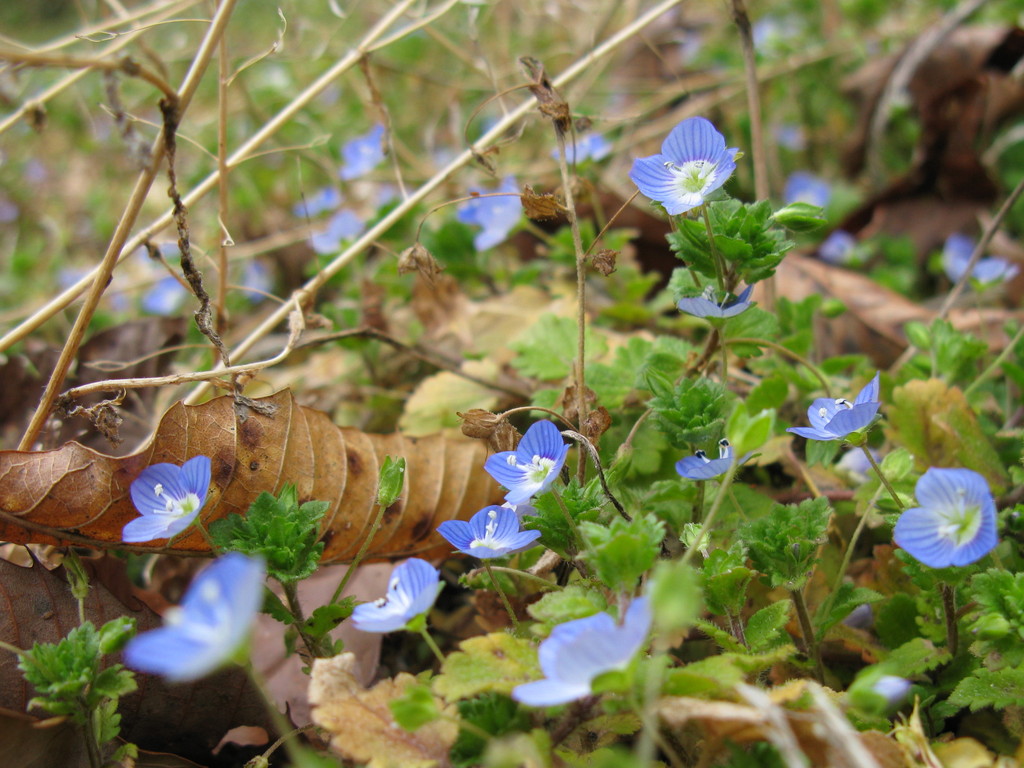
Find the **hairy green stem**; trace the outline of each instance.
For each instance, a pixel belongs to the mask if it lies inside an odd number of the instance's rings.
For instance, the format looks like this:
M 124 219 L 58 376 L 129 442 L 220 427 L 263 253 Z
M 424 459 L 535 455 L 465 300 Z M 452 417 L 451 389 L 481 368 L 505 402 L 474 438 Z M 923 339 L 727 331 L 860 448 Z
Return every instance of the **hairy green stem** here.
M 439 663 L 443 665 L 445 658 L 440 649 L 427 630 L 424 625 L 419 631 L 424 640 L 432 652 L 439 662 Z
M 322 640 L 311 637 L 304 629 L 305 618 L 298 595 L 297 584 L 293 582 L 281 582 L 288 609 L 292 617 L 294 627 L 311 657 L 316 658 L 325 658 L 331 655 L 323 646 Z
M 802 591 L 795 589 L 789 591 L 796 610 L 804 641 L 805 651 L 814 664 L 815 676 L 818 682 L 824 685 L 824 670 L 820 655 L 820 651 Z
M 510 618 L 513 626 L 513 630 L 516 635 L 520 635 L 520 625 L 514 611 L 508 598 L 498 582 L 489 564 L 485 559 L 483 565 Z
M 340 581 L 333 594 L 330 603 L 336 603 L 362 560 L 365 556 L 372 541 L 381 526 L 385 510 L 381 505 L 377 504 L 377 513 L 369 531 L 360 548 Z
M 701 217 L 704 223 L 709 242 L 710 250 L 716 265 L 716 274 L 719 290 L 724 292 L 726 288 L 725 281 L 726 268 L 724 259 L 719 252 L 716 245 L 713 232 L 709 218 L 707 203 L 702 203 L 700 210 Z
M 869 511 L 874 505 L 882 489 L 879 487 L 863 511 L 856 527 L 846 547 L 841 565 L 837 573 L 836 578 L 821 610 L 821 615 L 828 616 L 850 564 L 856 544 L 866 525 Z
M 687 549 L 680 562 L 687 564 L 698 550 L 701 543 L 709 534 L 723 503 L 738 467 L 738 457 L 734 455 L 729 467 L 724 476 L 719 487 L 714 500 L 701 528 L 696 537 L 693 545 Z
M 1005 346 L 1000 353 L 984 371 L 971 382 L 964 391 L 964 397 L 967 398 L 975 391 L 977 387 L 993 375 L 993 372 L 1004 363 L 1024 336 L 1024 324 L 1018 330 L 1011 341 Z
M 895 502 L 898 507 L 902 512 L 905 508 L 897 493 L 889 481 L 885 476 L 868 447 L 864 443 L 860 446 L 876 474 Z
M 942 583 L 939 587 L 942 600 L 947 636 L 947 648 L 951 656 L 955 657 L 958 651 L 959 643 L 955 587 L 946 583 Z

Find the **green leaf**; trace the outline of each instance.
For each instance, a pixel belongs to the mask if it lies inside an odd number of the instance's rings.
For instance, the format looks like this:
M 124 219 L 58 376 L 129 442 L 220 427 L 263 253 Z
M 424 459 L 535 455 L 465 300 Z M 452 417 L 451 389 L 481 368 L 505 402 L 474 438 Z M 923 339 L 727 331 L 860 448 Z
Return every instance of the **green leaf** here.
M 788 385 L 785 379 L 778 375 L 772 375 L 764 378 L 752 389 L 745 400 L 744 405 L 749 414 L 754 414 L 766 409 L 777 409 L 782 406 L 788 395 Z
M 607 607 L 607 602 L 601 591 L 577 585 L 569 585 L 563 589 L 545 594 L 537 601 L 528 606 L 527 610 L 532 617 L 540 621 L 553 626 L 567 621 L 586 617 L 604 611 Z
M 651 567 L 660 554 L 660 547 L 665 535 L 664 522 L 647 515 L 639 515 L 628 521 L 616 516 L 609 525 L 592 522 L 584 522 L 578 527 L 586 545 L 585 558 L 593 567 L 598 578 L 612 590 L 632 590 L 641 576 Z
M 759 653 L 766 653 L 774 650 L 790 642 L 790 638 L 785 628 L 789 620 L 789 611 L 792 601 L 780 600 L 761 609 L 750 617 L 745 630 L 745 637 L 752 652 Z
M 521 708 L 517 703 L 507 696 L 494 693 L 487 693 L 471 699 L 460 701 L 458 705 L 460 719 L 491 735 L 496 737 L 515 732 L 527 732 L 532 722 L 529 713 Z M 451 757 L 456 766 L 463 768 L 480 764 L 488 742 L 475 730 L 462 729 L 451 751 Z
M 809 467 L 819 465 L 828 467 L 831 466 L 835 457 L 842 447 L 841 441 L 830 441 L 808 440 L 805 447 L 806 460 Z
M 543 380 L 562 380 L 570 373 L 577 349 L 577 327 L 574 319 L 545 314 L 518 339 L 508 346 L 520 354 L 511 364 L 524 375 Z M 592 332 L 588 326 L 585 339 L 587 360 L 595 360 L 603 355 L 607 347 L 604 337 Z
M 979 424 L 978 420 L 960 389 L 950 387 L 937 378 L 925 381 L 913 380 L 893 391 L 893 406 L 887 411 L 892 439 L 910 451 L 922 467 L 964 467 L 979 472 L 988 480 L 996 494 L 1001 493 L 1007 486 L 1009 479 L 1003 463 Z
M 905 677 L 912 677 L 923 674 L 948 662 L 952 658 L 946 649 L 938 650 L 931 641 L 917 637 L 896 649 L 886 657 L 880 666 L 889 674 Z
M 793 202 L 775 212 L 772 218 L 778 224 L 794 232 L 810 232 L 824 227 L 827 223 L 826 219 L 822 216 L 822 208 L 803 202 Z
M 727 550 L 717 549 L 710 552 L 703 565 L 702 572 L 702 582 L 705 600 L 710 611 L 715 614 L 723 616 L 739 614 L 746 601 L 747 588 L 755 573 L 746 566 L 746 552 L 740 545 L 735 544 Z
M 442 665 L 441 673 L 433 679 L 432 687 L 435 692 L 450 701 L 466 698 L 488 692 L 510 694 L 515 686 L 541 677 L 535 649 L 530 642 L 503 632 L 496 632 L 487 635 L 471 638 L 462 642 L 459 651 L 449 654 Z
M 825 637 L 826 632 L 844 619 L 858 607 L 865 604 L 875 603 L 884 599 L 883 595 L 873 590 L 861 587 L 856 587 L 848 582 L 842 582 L 839 587 L 830 604 L 826 603 L 820 607 L 830 606 L 828 615 L 822 615 L 820 610 L 815 619 L 816 633 L 819 640 Z
M 647 588 L 656 630 L 662 634 L 681 630 L 693 625 L 702 610 L 700 575 L 695 569 L 681 561 L 663 561 L 657 563 L 649 577 Z
M 295 486 L 290 484 L 284 487 L 277 498 L 264 491 L 255 499 L 244 517 L 235 513 L 210 525 L 210 535 L 218 547 L 265 558 L 268 574 L 282 583 L 294 582 L 309 577 L 316 569 L 325 544 L 317 540 L 319 533 L 319 522 L 330 505 L 325 501 L 309 501 L 299 506 Z
M 387 702 L 396 723 L 405 730 L 412 732 L 427 724 L 436 720 L 440 715 L 436 699 L 428 686 L 421 684 L 414 684 L 408 686 L 400 697 L 391 699 Z
M 970 627 L 970 636 L 976 638 L 970 650 L 984 659 L 987 667 L 996 670 L 1024 665 L 1024 644 L 1020 641 L 1024 634 L 1024 573 L 1015 573 L 994 569 L 973 576 L 971 583 L 974 598 L 980 609 Z
M 666 387 L 654 376 L 647 376 L 655 396 L 648 402 L 653 411 L 656 425 L 667 436 L 674 447 L 680 450 L 688 450 L 690 445 L 716 442 L 722 437 L 725 421 L 725 412 L 729 397 L 728 393 L 722 385 L 707 378 L 683 379 L 673 386 L 670 381 Z
M 355 598 L 350 596 L 345 598 L 339 602 L 317 607 L 307 619 L 304 624 L 304 633 L 318 639 L 323 637 L 335 628 L 345 619 L 352 615 L 355 605 Z
M 402 492 L 405 480 L 406 460 L 401 457 L 395 458 L 391 456 L 386 456 L 379 472 L 377 504 L 385 510 L 397 501 Z
M 524 528 L 531 530 L 540 530 L 542 534 L 540 541 L 543 545 L 564 556 L 575 549 L 574 533 L 570 528 L 563 512 L 554 495 L 549 493 L 536 498 L 533 503 L 538 514 L 525 517 L 523 521 Z M 603 504 L 600 486 L 596 479 L 581 487 L 574 476 L 563 490 L 561 498 L 573 520 L 577 523 L 594 520 L 599 516 Z
M 776 505 L 767 516 L 743 526 L 739 533 L 740 540 L 746 545 L 751 561 L 758 570 L 767 577 L 772 587 L 782 586 L 791 591 L 802 588 L 807 576 L 817 561 L 817 552 L 819 545 L 827 540 L 826 532 L 831 513 L 827 497 L 821 497 L 794 505 Z
M 753 307 L 730 319 L 725 323 L 723 332 L 724 338 L 731 352 L 742 357 L 759 357 L 762 353 L 762 347 L 754 343 L 734 343 L 736 339 L 747 338 L 777 342 L 780 333 L 779 322 L 775 315 L 757 307 Z
M 973 712 L 986 707 L 992 707 L 999 710 L 1012 706 L 1024 706 L 1024 669 L 1005 669 L 997 672 L 983 668 L 975 671 L 973 675 L 962 680 L 956 687 L 950 696 L 950 701 L 961 706 L 967 706 Z
M 745 407 L 735 408 L 728 421 L 726 431 L 736 456 L 741 456 L 761 448 L 774 432 L 776 413 L 774 409 L 766 409 L 751 415 Z
M 264 602 L 261 611 L 282 624 L 290 625 L 294 622 L 294 618 L 281 599 L 281 598 L 268 588 L 264 589 Z

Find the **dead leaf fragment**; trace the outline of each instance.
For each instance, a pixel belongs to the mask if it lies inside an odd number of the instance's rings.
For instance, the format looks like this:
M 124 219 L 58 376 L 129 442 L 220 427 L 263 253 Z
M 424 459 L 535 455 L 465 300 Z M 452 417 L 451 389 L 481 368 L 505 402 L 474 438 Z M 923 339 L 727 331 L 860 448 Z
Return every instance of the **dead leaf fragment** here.
M 558 218 L 566 209 L 559 203 L 554 195 L 549 193 L 536 193 L 530 185 L 525 185 L 521 196 L 521 200 L 525 214 L 529 219 L 542 221 Z
M 416 678 L 406 672 L 382 681 L 369 690 L 359 684 L 353 673 L 354 654 L 345 653 L 330 659 L 318 659 L 314 662 L 309 690 L 314 722 L 330 733 L 332 750 L 348 759 L 375 768 L 430 768 L 448 765 L 448 753 L 458 734 L 458 726 L 453 719 L 440 719 L 411 732 L 404 730 L 395 722 L 388 703 L 402 696 L 410 686 L 417 684 Z M 453 705 L 444 706 L 438 699 L 437 706 L 445 715 L 453 717 L 458 713 Z

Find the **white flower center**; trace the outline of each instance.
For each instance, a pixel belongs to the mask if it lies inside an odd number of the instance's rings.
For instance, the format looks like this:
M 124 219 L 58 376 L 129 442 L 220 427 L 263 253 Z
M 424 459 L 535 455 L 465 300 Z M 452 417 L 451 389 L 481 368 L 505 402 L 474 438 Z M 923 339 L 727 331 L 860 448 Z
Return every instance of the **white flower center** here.
M 957 493 L 960 498 L 960 509 L 952 511 L 946 518 L 946 522 L 940 526 L 938 531 L 939 535 L 951 541 L 955 546 L 960 547 L 970 543 L 976 537 L 982 522 L 979 505 L 966 506 L 964 502 L 966 495 L 966 489 L 957 487 Z
M 674 173 L 677 186 L 685 193 L 702 195 L 707 188 L 713 183 L 717 175 L 716 170 L 718 164 L 702 159 L 688 161 L 679 166 L 670 161 L 665 163 L 665 167 Z
M 723 439 L 719 441 L 719 447 L 720 459 L 727 459 L 731 458 L 732 454 L 731 445 L 727 439 L 723 438 Z
M 839 398 L 835 400 L 835 404 L 838 406 L 847 408 L 852 410 L 853 406 L 846 398 Z
M 483 538 L 474 538 L 470 543 L 469 548 L 480 547 L 485 547 L 493 549 L 501 548 L 502 544 L 495 536 L 497 524 L 496 518 L 498 514 L 492 509 L 488 514 L 490 520 L 485 527 L 485 534 Z
M 198 495 L 190 492 L 185 497 L 180 499 L 173 497 L 165 492 L 162 484 L 156 483 L 153 489 L 154 495 L 158 498 L 163 498 L 164 502 L 164 509 L 157 508 L 153 510 L 153 513 L 159 515 L 166 515 L 175 518 L 181 518 L 189 515 L 198 508 L 200 501 Z
M 522 468 L 530 481 L 534 483 L 543 483 L 551 472 L 555 463 L 553 459 L 534 455 L 530 463 Z

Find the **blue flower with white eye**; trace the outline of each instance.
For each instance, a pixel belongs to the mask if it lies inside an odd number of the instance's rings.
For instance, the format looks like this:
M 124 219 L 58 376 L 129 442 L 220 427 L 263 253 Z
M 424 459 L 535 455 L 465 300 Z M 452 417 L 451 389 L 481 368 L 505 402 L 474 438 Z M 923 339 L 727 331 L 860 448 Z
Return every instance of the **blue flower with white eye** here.
M 146 673 L 159 675 L 173 682 L 193 681 L 205 676 L 236 657 L 247 639 L 250 629 L 263 602 L 265 573 L 265 565 L 261 559 L 231 552 L 216 560 L 196 576 L 179 606 L 168 609 L 164 615 L 164 626 L 142 634 L 130 641 L 124 649 L 124 661 L 128 667 Z
M 539 530 L 521 530 L 520 520 L 515 510 L 506 507 L 488 506 L 478 511 L 469 521 L 451 520 L 441 523 L 436 530 L 454 546 L 456 550 L 481 559 L 495 558 L 521 551 L 532 546 L 541 535 Z
M 587 160 L 599 161 L 608 156 L 612 150 L 612 144 L 600 134 L 587 134 L 576 138 L 575 144 L 567 139 L 566 146 L 566 155 L 568 163 L 581 163 Z M 552 158 L 557 159 L 560 153 L 557 148 L 551 152 Z
M 736 169 L 735 158 L 738 148 L 726 148 L 724 138 L 709 121 L 701 117 L 694 117 L 685 120 L 674 128 L 663 143 L 661 153 L 635 160 L 629 175 L 644 195 L 663 204 L 669 215 L 681 214 L 705 203 L 711 193 L 720 188 Z
M 564 463 L 570 446 L 565 443 L 557 427 L 550 420 L 541 420 L 532 425 L 522 438 L 515 451 L 498 452 L 486 460 L 484 468 L 495 480 L 507 489 L 506 501 L 515 505 L 523 504 L 547 490 L 557 477 Z
M 829 263 L 839 265 L 848 264 L 854 255 L 857 241 L 853 235 L 843 230 L 835 230 L 818 246 L 818 254 L 821 259 Z
M 360 631 L 382 633 L 403 629 L 416 616 L 427 613 L 433 605 L 443 586 L 438 570 L 422 559 L 412 558 L 395 567 L 390 577 L 386 595 L 376 601 L 357 605 L 352 614 L 353 626 Z
M 816 399 L 808 410 L 808 418 L 812 427 L 790 427 L 787 431 L 809 439 L 827 441 L 844 439 L 851 433 L 862 429 L 871 423 L 880 407 L 879 396 L 879 375 L 876 371 L 875 377 L 859 392 L 853 404 L 844 398 L 835 399 L 825 398 Z
M 958 282 L 966 272 L 975 244 L 970 238 L 960 234 L 952 234 L 947 239 L 943 250 L 942 261 L 947 277 L 953 282 Z M 1019 268 L 1007 260 L 997 257 L 989 257 L 978 260 L 971 273 L 971 279 L 982 285 L 1008 281 L 1019 273 Z
M 485 251 L 496 246 L 506 240 L 510 232 L 520 221 L 522 210 L 519 192 L 515 179 L 511 176 L 506 176 L 497 190 L 471 189 L 474 194 L 505 193 L 499 196 L 489 197 L 476 197 L 462 204 L 456 218 L 466 224 L 482 227 L 481 231 L 474 237 L 474 245 L 477 251 Z
M 339 171 L 339 177 L 343 180 L 347 181 L 359 178 L 367 174 L 379 165 L 384 159 L 385 155 L 382 143 L 384 132 L 384 126 L 377 123 L 371 131 L 346 143 L 342 148 L 343 163 Z
M 712 286 L 707 285 L 701 296 L 680 299 L 677 306 L 680 310 L 697 317 L 725 319 L 733 317 L 743 312 L 754 304 L 749 299 L 752 293 L 753 287 L 749 286 L 738 296 L 730 300 L 728 296 L 719 301 L 718 294 Z
M 652 618 L 646 597 L 638 597 L 631 603 L 621 624 L 617 624 L 609 614 L 604 612 L 556 625 L 548 638 L 541 643 L 538 652 L 539 663 L 545 679 L 518 685 L 512 692 L 512 698 L 528 706 L 545 707 L 568 703 L 591 694 L 593 680 L 601 674 L 626 667 L 645 643 L 651 626 Z
M 354 211 L 347 209 L 342 209 L 329 219 L 325 228 L 313 233 L 309 239 L 314 251 L 320 254 L 328 254 L 337 252 L 341 246 L 342 241 L 353 239 L 363 231 L 363 223 Z
M 211 459 L 205 456 L 196 456 L 180 466 L 168 463 L 159 463 L 146 467 L 131 484 L 130 493 L 133 503 L 142 516 L 123 526 L 122 540 L 127 543 L 149 542 L 158 539 L 170 538 L 185 530 L 194 520 L 205 503 L 211 479 Z
M 302 202 L 297 203 L 293 208 L 293 214 L 300 218 L 313 218 L 325 212 L 336 209 L 341 203 L 341 195 L 337 189 L 331 186 L 322 188 Z
M 785 203 L 801 202 L 823 208 L 827 205 L 831 196 L 831 186 L 824 180 L 810 173 L 802 171 L 797 171 L 788 176 L 783 195 Z
M 692 480 L 708 480 L 723 474 L 728 470 L 732 462 L 732 449 L 728 440 L 724 438 L 719 441 L 719 459 L 709 459 L 703 450 L 698 450 L 694 456 L 687 456 L 676 463 L 675 467 L 678 474 L 685 478 Z M 741 465 L 747 461 L 752 454 L 748 454 L 737 462 L 737 465 Z
M 966 565 L 978 561 L 998 544 L 995 501 L 983 476 L 973 470 L 937 468 L 927 469 L 915 486 L 915 496 L 921 506 L 905 510 L 897 521 L 893 534 L 893 541 L 922 563 L 935 568 Z

